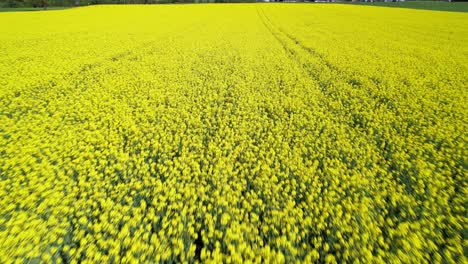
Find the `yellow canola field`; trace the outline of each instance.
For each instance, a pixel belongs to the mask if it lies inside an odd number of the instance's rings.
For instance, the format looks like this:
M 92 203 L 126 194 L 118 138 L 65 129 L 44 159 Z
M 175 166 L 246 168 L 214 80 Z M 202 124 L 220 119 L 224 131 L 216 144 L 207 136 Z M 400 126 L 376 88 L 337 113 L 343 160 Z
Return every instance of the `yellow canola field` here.
M 0 13 L 0 208 L 0 263 L 171 263 L 175 262 L 240 263 L 467 263 L 467 164 L 468 13 L 445 12 L 332 4 L 221 4 L 217 5 L 95 6 L 56 11 Z

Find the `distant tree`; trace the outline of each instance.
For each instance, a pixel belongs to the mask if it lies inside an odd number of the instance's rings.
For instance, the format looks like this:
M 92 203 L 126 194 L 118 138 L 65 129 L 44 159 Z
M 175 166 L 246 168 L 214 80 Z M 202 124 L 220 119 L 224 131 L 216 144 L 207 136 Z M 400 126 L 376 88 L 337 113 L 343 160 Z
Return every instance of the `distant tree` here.
M 32 0 L 31 3 L 32 1 L 32 6 L 34 7 L 38 7 L 42 8 L 47 9 L 48 5 L 49 5 L 49 1 L 47 0 Z
M 24 0 L 9 0 L 5 1 L 5 7 L 20 7 L 24 5 Z

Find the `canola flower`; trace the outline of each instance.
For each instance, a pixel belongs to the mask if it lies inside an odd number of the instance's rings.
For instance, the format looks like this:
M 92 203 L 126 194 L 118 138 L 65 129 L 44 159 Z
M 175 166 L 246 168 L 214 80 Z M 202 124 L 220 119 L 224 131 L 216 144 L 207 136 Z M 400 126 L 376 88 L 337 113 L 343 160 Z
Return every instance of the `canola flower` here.
M 0 53 L 0 262 L 85 263 L 243 263 L 466 263 L 467 192 L 466 157 L 468 58 L 468 14 L 344 5 L 282 5 L 241 4 L 233 5 L 138 6 L 97 6 L 49 12 L 0 13 Z

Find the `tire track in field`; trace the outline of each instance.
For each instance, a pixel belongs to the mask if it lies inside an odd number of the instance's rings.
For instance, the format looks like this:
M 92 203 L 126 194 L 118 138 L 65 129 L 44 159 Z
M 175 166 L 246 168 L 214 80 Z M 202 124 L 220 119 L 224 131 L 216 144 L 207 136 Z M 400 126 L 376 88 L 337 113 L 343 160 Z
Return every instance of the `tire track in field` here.
M 364 84 L 359 80 L 352 77 L 348 77 L 349 73 L 347 73 L 331 62 L 322 54 L 313 48 L 308 47 L 299 41 L 299 39 L 290 34 L 280 27 L 274 24 L 262 8 L 258 8 L 258 14 L 262 22 L 269 31 L 282 46 L 290 58 L 294 60 L 301 68 L 318 83 L 321 90 L 326 96 L 331 96 L 336 100 L 333 90 L 336 83 L 343 83 L 352 88 L 360 89 L 365 92 L 362 96 L 367 99 L 380 101 L 378 105 L 385 104 L 393 109 L 394 101 L 390 98 L 381 94 L 377 94 L 366 88 Z M 373 86 L 379 86 L 380 81 L 372 78 L 366 78 Z M 323 72 L 328 72 L 331 74 L 320 74 Z M 307 56 L 301 55 L 301 53 L 307 54 Z M 339 78 L 334 78 L 339 75 Z
M 383 186 L 377 182 L 361 189 L 353 189 L 352 191 L 364 196 L 370 195 L 374 201 L 383 188 L 388 193 L 394 193 L 398 185 L 410 190 L 413 184 L 407 181 L 408 176 L 405 173 L 398 169 L 397 162 L 393 160 L 392 156 L 395 149 L 388 143 L 392 141 L 381 132 L 373 130 L 365 113 L 372 110 L 372 104 L 361 105 L 366 102 L 379 100 L 378 94 L 374 94 L 366 87 L 353 79 L 349 79 L 344 72 L 326 60 L 323 56 L 313 49 L 305 46 L 292 36 L 273 24 L 261 9 L 258 14 L 265 26 L 283 47 L 289 57 L 297 63 L 304 71 L 307 75 L 311 77 L 319 84 L 319 88 L 324 98 L 321 102 L 320 106 L 328 112 L 332 122 L 343 127 L 350 132 L 348 139 L 356 146 L 361 142 L 366 141 L 372 142 L 373 150 L 381 157 L 373 162 L 379 163 L 383 161 L 389 163 L 387 170 L 392 175 L 393 183 L 388 186 Z M 380 198 L 384 200 L 387 205 L 371 205 L 370 209 L 375 216 L 382 215 L 386 217 L 394 211 L 399 209 L 390 203 L 391 195 Z M 392 116 L 396 115 L 395 109 L 387 108 L 385 110 L 387 115 Z M 395 134 L 390 137 L 404 137 L 405 131 L 394 131 Z M 386 226 L 379 226 L 384 232 L 385 239 L 389 239 Z M 344 107 L 337 108 L 332 104 L 339 100 Z M 385 123 L 385 120 L 373 120 L 374 122 Z M 380 148 L 383 143 L 391 147 Z M 315 59 L 319 63 L 316 65 L 312 64 Z M 402 219 L 401 222 L 407 221 L 411 221 L 411 219 Z M 418 200 L 425 200 L 425 197 L 419 197 Z M 359 89 L 357 96 L 354 90 Z M 318 67 L 323 64 L 323 68 Z M 344 159 L 348 159 L 345 154 Z M 370 178 L 369 182 L 374 182 Z
M 262 9 L 258 14 L 265 26 L 283 47 L 289 57 L 301 66 L 307 74 L 315 79 L 320 85 L 320 89 L 325 98 L 321 104 L 323 108 L 328 109 L 333 121 L 343 123 L 349 131 L 355 134 L 357 138 L 367 140 L 372 143 L 374 151 L 379 154 L 379 166 L 383 166 L 391 176 L 392 185 L 385 187 L 387 193 L 395 193 L 391 189 L 398 190 L 399 186 L 403 187 L 403 195 L 411 195 L 415 181 L 410 178 L 414 177 L 426 183 L 427 179 L 420 177 L 416 174 L 410 177 L 408 169 L 402 168 L 396 156 L 402 151 L 406 152 L 414 144 L 420 145 L 429 141 L 436 146 L 440 143 L 423 129 L 424 121 L 402 118 L 400 108 L 409 107 L 407 101 L 400 101 L 385 92 L 379 81 L 367 76 L 368 83 L 362 83 L 326 60 L 324 56 L 312 48 L 307 47 L 296 38 L 273 24 Z M 403 204 L 394 205 L 390 201 L 396 199 L 391 194 L 381 198 L 385 201 L 386 205 L 373 208 L 374 214 L 388 216 L 398 212 Z M 425 209 L 421 207 L 413 209 L 418 212 L 415 216 L 402 217 L 396 224 L 420 219 Z M 341 101 L 344 107 L 335 112 L 330 102 Z M 425 203 L 428 198 L 419 194 L 414 196 L 420 205 Z M 321 69 L 309 62 L 315 60 L 323 64 L 322 70 L 330 73 L 320 74 Z M 381 226 L 385 239 L 389 239 L 387 226 Z M 386 126 L 390 128 L 391 134 L 389 134 L 377 128 Z M 433 165 L 434 161 L 427 157 L 418 157 Z M 381 116 L 368 114 L 375 111 L 385 113 Z M 392 143 L 399 141 L 394 138 L 405 139 L 399 144 Z M 367 190 L 377 194 L 381 191 L 374 189 Z M 453 173 L 450 177 L 457 183 L 456 177 Z M 454 184 L 455 189 L 459 189 L 459 184 Z M 301 56 L 302 52 L 311 56 Z M 425 138 L 425 141 L 420 141 L 420 138 Z M 377 184 L 376 188 L 383 188 Z M 446 245 L 437 245 L 441 248 Z
M 343 127 L 347 130 L 357 130 L 342 121 L 348 119 L 349 110 L 337 109 L 333 105 L 334 102 L 340 100 L 340 94 L 336 92 L 332 78 L 339 75 L 339 70 L 313 49 L 304 47 L 298 40 L 290 37 L 272 23 L 260 7 L 257 11 L 261 21 L 268 30 L 280 44 L 289 58 L 302 70 L 302 75 L 306 78 L 310 78 L 312 82 L 317 84 L 320 98 L 317 99 L 319 107 L 323 109 L 319 112 L 329 113 L 330 121 L 336 125 L 330 127 Z M 353 194 L 359 197 L 366 197 L 368 192 L 374 193 L 379 190 L 368 188 L 366 190 L 365 186 L 350 186 L 348 190 L 350 196 Z M 361 142 L 365 141 L 366 134 L 362 131 L 358 131 L 353 135 L 349 134 L 346 140 L 357 146 Z M 307 231 L 310 237 L 320 237 L 326 241 L 330 241 L 334 239 L 324 230 L 317 230 L 311 229 Z M 348 160 L 352 163 L 356 157 L 348 156 L 344 150 L 337 159 Z M 333 128 L 329 128 L 323 127 L 320 133 L 333 133 Z M 333 218 L 327 218 L 326 222 L 328 226 L 333 226 L 335 221 Z M 330 253 L 335 254 L 339 252 L 343 255 L 343 249 L 332 249 Z M 319 169 L 326 173 L 321 161 Z M 325 262 L 325 258 L 321 254 L 319 262 Z M 332 74 L 324 76 L 323 71 L 331 72 Z M 366 201 L 360 206 L 369 207 Z M 324 189 L 320 189 L 320 196 L 324 194 Z M 343 148 L 339 145 L 335 146 L 339 149 Z M 310 241 L 302 241 L 306 243 L 313 243 Z M 320 181 L 327 181 L 323 177 Z M 316 64 L 311 64 L 313 59 Z M 368 180 L 372 183 L 372 178 Z
M 257 11 L 259 17 L 263 24 L 271 34 L 280 44 L 285 51 L 288 56 L 298 64 L 300 68 L 304 69 L 308 75 L 314 77 L 314 80 L 320 82 L 320 75 L 315 71 L 310 70 L 306 67 L 306 63 L 301 58 L 297 49 L 305 51 L 317 59 L 326 67 L 330 69 L 335 69 L 335 67 L 328 62 L 324 61 L 323 56 L 319 55 L 316 51 L 310 48 L 306 49 L 297 39 L 292 38 L 288 35 L 282 30 L 276 26 L 272 22 L 265 13 L 265 12 L 262 8 L 258 8 Z
M 394 116 L 399 116 L 399 106 L 400 102 L 388 94 L 382 91 L 381 87 L 383 84 L 378 80 L 373 77 L 364 77 L 364 81 L 348 75 L 352 74 L 341 69 L 329 61 L 325 56 L 314 49 L 306 46 L 295 37 L 289 33 L 274 24 L 265 13 L 263 9 L 259 8 L 258 13 L 264 25 L 278 41 L 291 59 L 295 60 L 298 65 L 310 76 L 318 83 L 321 91 L 324 95 L 333 99 L 341 101 L 346 106 L 353 104 L 352 101 L 356 99 L 356 93 L 358 93 L 359 99 L 363 102 L 370 102 L 367 109 L 359 108 L 362 110 L 376 111 L 383 106 L 387 114 Z M 367 128 L 363 124 L 367 120 L 362 120 L 363 116 L 352 116 L 353 122 L 358 128 L 363 129 Z M 335 87 L 344 85 L 345 89 L 338 89 Z M 300 55 L 302 52 L 309 56 Z M 325 74 L 321 73 L 328 72 Z
M 350 80 L 345 72 L 331 62 L 322 54 L 313 48 L 305 46 L 300 40 L 273 23 L 262 8 L 258 8 L 258 14 L 263 24 L 277 40 L 282 46 L 284 50 L 286 50 L 289 57 L 296 61 L 299 66 L 305 70 L 308 75 L 313 77 L 320 85 L 321 91 L 327 93 L 325 94 L 330 95 L 330 88 L 333 82 L 337 81 L 344 82 L 348 85 L 355 88 L 365 88 L 360 81 L 352 78 Z M 327 77 L 320 73 L 325 71 L 331 72 Z M 378 86 L 378 82 L 372 79 L 368 79 L 374 84 Z M 374 99 L 378 95 L 367 94 Z M 307 57 L 302 55 L 299 53 L 304 53 L 308 55 Z M 336 80 L 336 76 L 340 76 L 339 80 Z M 390 98 L 385 98 L 386 102 Z
M 370 121 L 362 113 L 383 110 L 387 115 L 398 116 L 398 102 L 384 93 L 374 90 L 379 87 L 379 83 L 374 80 L 367 78 L 368 84 L 363 83 L 353 77 L 349 77 L 347 73 L 341 70 L 330 62 L 321 54 L 312 48 L 307 47 L 296 38 L 273 24 L 262 9 L 258 8 L 258 14 L 262 22 L 284 49 L 289 57 L 297 63 L 301 69 L 317 83 L 322 94 L 326 99 L 321 101 L 322 106 L 339 122 L 344 122 L 353 130 L 365 137 L 369 136 L 367 123 Z M 342 104 L 343 108 L 336 108 L 332 103 L 338 101 Z M 373 135 L 373 139 L 381 137 L 379 135 Z M 382 144 L 378 139 L 378 144 Z
M 334 101 L 339 101 L 345 106 L 352 104 L 349 91 L 344 91 L 336 87 L 340 84 L 347 86 L 355 87 L 356 83 L 352 81 L 348 81 L 344 73 L 340 72 L 338 68 L 326 60 L 323 56 L 313 49 L 306 47 L 296 39 L 274 25 L 272 21 L 268 18 L 263 9 L 259 8 L 258 14 L 263 24 L 274 37 L 278 41 L 285 51 L 288 57 L 296 63 L 300 69 L 304 72 L 304 76 L 311 77 L 312 81 L 316 83 L 321 94 L 324 98 L 320 104 L 333 118 L 335 122 L 341 122 L 348 123 L 352 129 L 359 128 L 360 121 L 356 120 L 357 125 L 353 126 L 354 120 L 350 124 L 344 120 L 360 119 L 358 117 L 353 117 L 348 109 L 344 110 L 332 105 Z M 347 94 L 342 93 L 347 92 Z
M 355 80 L 349 80 L 344 72 L 341 71 L 338 67 L 327 61 L 325 57 L 312 48 L 304 46 L 299 40 L 273 24 L 262 8 L 258 8 L 258 14 L 262 22 L 270 32 L 281 45 L 291 59 L 296 62 L 306 75 L 312 77 L 313 81 L 317 83 L 320 91 L 324 99 L 320 101 L 323 108 L 329 113 L 332 118 L 333 122 L 341 123 L 348 127 L 347 129 L 353 130 L 359 138 L 368 138 L 366 121 L 362 115 L 354 113 L 354 104 L 351 91 L 354 88 L 359 88 L 363 91 L 359 94 L 361 101 L 370 100 L 376 100 L 376 97 L 370 93 L 366 87 L 362 87 L 362 84 Z M 345 108 L 337 109 L 332 105 L 333 101 L 340 101 Z M 388 114 L 396 115 L 394 111 L 389 111 Z M 301 52 L 307 56 L 301 56 Z

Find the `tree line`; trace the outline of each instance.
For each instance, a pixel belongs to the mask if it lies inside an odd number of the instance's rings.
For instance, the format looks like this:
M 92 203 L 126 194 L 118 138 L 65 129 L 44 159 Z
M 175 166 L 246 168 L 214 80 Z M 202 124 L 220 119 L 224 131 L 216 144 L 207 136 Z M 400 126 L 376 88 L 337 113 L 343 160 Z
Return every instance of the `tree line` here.
M 70 6 L 82 6 L 100 4 L 149 4 L 172 3 L 188 3 L 219 2 L 256 2 L 256 0 L 0 0 L 0 7 L 38 7 L 45 8 L 51 6 L 61 6 L 65 7 Z
M 217 3 L 240 2 L 255 2 L 258 0 L 0 0 L 0 7 L 6 7 L 10 8 L 21 7 L 33 7 L 46 8 L 50 6 L 62 7 L 81 6 L 101 4 L 152 4 L 175 3 Z M 375 2 L 385 0 L 340 0 L 342 1 Z M 288 0 L 269 0 L 272 2 L 288 2 Z M 464 1 L 468 1 L 468 0 L 444 0 L 447 1 L 453 2 Z M 298 2 L 302 2 L 305 0 L 295 0 Z M 397 0 L 387 0 L 390 1 L 399 1 Z M 315 0 L 308 0 L 313 1 Z

